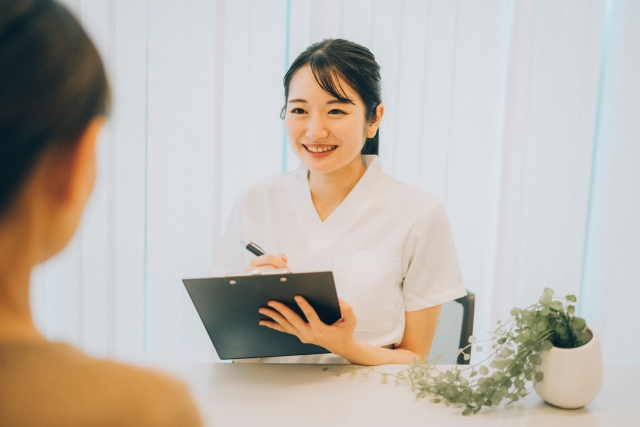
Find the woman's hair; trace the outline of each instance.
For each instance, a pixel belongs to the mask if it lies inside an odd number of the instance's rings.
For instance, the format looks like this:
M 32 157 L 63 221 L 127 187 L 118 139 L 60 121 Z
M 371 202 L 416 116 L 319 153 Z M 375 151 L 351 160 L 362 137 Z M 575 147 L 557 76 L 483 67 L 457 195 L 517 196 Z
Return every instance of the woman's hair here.
M 109 89 L 103 64 L 95 47 L 78 22 L 66 8 L 52 0 L 1 0 L 0 5 L 0 219 L 2 218 L 30 175 L 36 163 L 47 147 L 54 144 L 71 145 L 75 144 L 92 119 L 107 113 L 109 102 Z
M 285 75 L 283 81 L 285 92 L 285 103 L 280 116 L 285 118 L 290 83 L 293 76 L 302 67 L 309 65 L 316 81 L 324 91 L 341 101 L 352 102 L 339 84 L 338 77 L 342 78 L 359 95 L 363 102 L 366 110 L 365 117 L 368 124 L 377 119 L 376 107 L 382 102 L 380 68 L 373 54 L 365 47 L 343 39 L 326 39 L 310 46 L 296 58 Z M 373 138 L 367 138 L 360 154 L 378 154 L 379 134 L 379 129 Z

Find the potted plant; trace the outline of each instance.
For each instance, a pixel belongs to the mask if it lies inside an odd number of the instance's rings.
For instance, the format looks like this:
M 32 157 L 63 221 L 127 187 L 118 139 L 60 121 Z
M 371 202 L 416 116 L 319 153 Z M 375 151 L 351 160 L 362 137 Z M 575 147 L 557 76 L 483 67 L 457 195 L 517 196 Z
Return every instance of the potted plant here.
M 603 373 L 601 354 L 597 334 L 587 327 L 585 320 L 575 315 L 576 296 L 569 295 L 564 298 L 554 298 L 554 292 L 546 287 L 538 302 L 524 309 L 515 308 L 511 310 L 511 318 L 502 324 L 500 320 L 491 340 L 493 352 L 484 362 L 470 366 L 453 366 L 449 370 L 441 371 L 433 364 L 418 360 L 407 369 L 395 374 L 381 373 L 383 383 L 387 383 L 387 377 L 394 377 L 396 382 L 409 381 L 418 398 L 430 397 L 433 403 L 443 402 L 464 408 L 462 415 L 476 413 L 484 407 L 514 402 L 524 397 L 534 388 L 543 399 L 553 405 L 565 408 L 575 408 L 583 406 L 595 398 L 602 385 Z M 478 352 L 483 350 L 474 337 L 470 337 L 468 346 L 458 351 L 468 360 L 468 349 L 474 346 Z M 365 368 L 365 376 L 375 369 Z

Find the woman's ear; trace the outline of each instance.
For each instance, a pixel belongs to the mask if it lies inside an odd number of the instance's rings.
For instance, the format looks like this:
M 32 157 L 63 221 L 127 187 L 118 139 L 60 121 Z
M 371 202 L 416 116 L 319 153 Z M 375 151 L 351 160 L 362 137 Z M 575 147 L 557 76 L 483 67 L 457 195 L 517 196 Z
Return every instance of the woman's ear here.
M 54 148 L 55 152 L 51 154 L 48 166 L 51 186 L 50 191 L 56 202 L 66 206 L 75 205 L 80 209 L 84 208 L 94 186 L 96 175 L 96 151 L 97 139 L 104 122 L 103 117 L 96 117 L 89 123 L 75 144 L 66 145 L 62 144 Z
M 82 218 L 85 206 L 92 192 L 96 176 L 96 146 L 98 136 L 104 122 L 104 118 L 100 117 L 92 120 L 84 130 L 75 144 L 53 144 L 48 152 L 44 153 L 43 162 L 37 173 L 36 186 L 42 190 L 37 192 L 43 196 L 34 201 L 40 206 L 38 221 L 41 229 L 42 251 L 39 255 L 39 263 L 59 252 L 73 236 Z
M 382 118 L 384 114 L 384 105 L 381 103 L 376 106 L 376 116 L 375 120 L 370 123 L 367 128 L 367 132 L 366 137 L 369 138 L 373 138 L 375 135 L 380 125 Z

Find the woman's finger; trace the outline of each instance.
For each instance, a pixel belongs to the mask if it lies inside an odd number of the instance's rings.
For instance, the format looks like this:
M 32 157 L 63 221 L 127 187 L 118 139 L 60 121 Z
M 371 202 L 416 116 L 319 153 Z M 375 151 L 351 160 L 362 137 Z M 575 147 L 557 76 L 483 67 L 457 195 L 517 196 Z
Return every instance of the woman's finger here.
M 271 254 L 266 254 L 254 258 L 250 261 L 249 265 L 249 269 L 255 269 L 278 268 L 276 269 L 284 268 L 288 268 L 286 262 L 278 256 Z
M 259 313 L 264 315 L 272 319 L 276 323 L 280 325 L 287 333 L 296 334 L 296 331 L 294 326 L 280 313 L 278 311 L 266 308 L 259 308 Z
M 277 256 L 278 257 L 282 260 L 285 264 L 289 262 L 288 261 L 286 254 L 282 253 L 278 253 Z
M 297 335 L 287 330 L 286 330 L 281 326 L 278 323 L 264 320 L 263 320 L 258 323 L 261 325 L 277 331 L 293 335 Z
M 307 319 L 310 324 L 324 323 L 318 316 L 314 308 L 301 296 L 295 296 L 295 300 Z
M 349 322 L 357 323 L 357 319 L 355 314 L 350 304 L 349 304 L 345 301 L 341 299 L 339 299 L 339 305 L 342 316 L 342 318 L 345 322 Z
M 276 301 L 269 301 L 268 305 L 276 310 L 295 328 L 300 331 L 304 331 L 308 326 L 301 317 L 283 303 Z

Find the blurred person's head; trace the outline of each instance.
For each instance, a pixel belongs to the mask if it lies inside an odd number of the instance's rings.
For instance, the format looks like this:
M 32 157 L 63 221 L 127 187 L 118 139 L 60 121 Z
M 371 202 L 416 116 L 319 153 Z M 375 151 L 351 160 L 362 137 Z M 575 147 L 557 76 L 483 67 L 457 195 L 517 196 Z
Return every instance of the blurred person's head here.
M 64 7 L 52 0 L 1 0 L 0 5 L 0 233 L 8 241 L 8 231 L 22 227 L 25 246 L 25 250 L 32 250 L 32 262 L 41 262 L 61 250 L 74 234 L 94 184 L 96 169 L 95 150 L 96 140 L 109 104 L 109 91 L 104 67 L 96 48 L 73 15 Z M 0 241 L 0 250 L 8 248 Z

